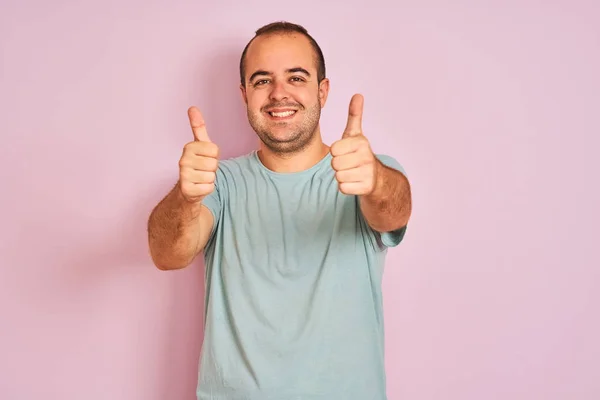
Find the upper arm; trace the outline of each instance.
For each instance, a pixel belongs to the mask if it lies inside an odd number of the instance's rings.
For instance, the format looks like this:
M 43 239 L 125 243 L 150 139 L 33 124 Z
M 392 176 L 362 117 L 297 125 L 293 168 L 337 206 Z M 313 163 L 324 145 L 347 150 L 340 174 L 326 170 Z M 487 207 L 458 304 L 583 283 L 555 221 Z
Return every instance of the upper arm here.
M 403 166 L 393 157 L 386 154 L 376 154 L 377 159 L 383 164 L 387 167 L 398 171 L 404 175 L 404 176 L 408 176 L 407 175 Z
M 223 190 L 221 187 L 221 181 L 219 172 L 218 171 L 214 191 L 203 199 L 199 217 L 199 227 L 200 231 L 198 237 L 198 245 L 197 252 L 199 253 L 203 251 L 206 247 L 215 232 L 219 220 L 221 216 L 222 200 L 221 198 Z
M 213 232 L 213 228 L 215 224 L 215 219 L 211 210 L 204 204 L 202 204 L 198 218 L 199 222 L 199 226 L 198 241 L 197 245 L 196 254 L 197 254 L 203 251 L 211 236 Z

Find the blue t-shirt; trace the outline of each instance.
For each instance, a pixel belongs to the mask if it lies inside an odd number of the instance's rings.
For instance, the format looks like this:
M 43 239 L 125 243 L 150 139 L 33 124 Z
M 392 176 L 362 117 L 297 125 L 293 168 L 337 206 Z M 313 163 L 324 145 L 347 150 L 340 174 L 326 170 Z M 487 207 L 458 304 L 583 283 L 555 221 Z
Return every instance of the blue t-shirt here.
M 265 168 L 255 151 L 241 157 L 220 161 L 214 191 L 203 202 L 213 213 L 215 223 L 204 253 L 206 267 L 205 334 L 200 358 L 197 399 L 205 400 L 386 400 L 384 360 L 384 332 L 381 285 L 385 256 L 388 248 L 400 244 L 406 229 L 380 234 L 370 228 L 362 216 L 356 197 L 339 192 L 329 154 L 310 169 L 295 173 L 278 173 Z M 383 163 L 404 173 L 397 161 L 389 156 L 377 155 Z

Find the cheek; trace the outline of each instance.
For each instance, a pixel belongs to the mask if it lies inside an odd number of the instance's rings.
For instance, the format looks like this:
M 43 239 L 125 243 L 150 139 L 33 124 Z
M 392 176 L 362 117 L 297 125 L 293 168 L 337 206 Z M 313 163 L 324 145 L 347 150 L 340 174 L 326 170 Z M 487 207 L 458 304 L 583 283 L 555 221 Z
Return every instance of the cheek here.
M 295 102 L 300 104 L 306 108 L 311 108 L 314 104 L 319 102 L 319 100 L 318 96 L 311 95 L 310 93 L 306 93 L 306 91 L 296 91 L 298 92 L 293 92 L 292 95 L 291 100 Z
M 261 109 L 265 104 L 264 100 L 261 96 L 254 94 L 247 96 L 247 101 L 249 110 L 255 113 L 260 113 Z

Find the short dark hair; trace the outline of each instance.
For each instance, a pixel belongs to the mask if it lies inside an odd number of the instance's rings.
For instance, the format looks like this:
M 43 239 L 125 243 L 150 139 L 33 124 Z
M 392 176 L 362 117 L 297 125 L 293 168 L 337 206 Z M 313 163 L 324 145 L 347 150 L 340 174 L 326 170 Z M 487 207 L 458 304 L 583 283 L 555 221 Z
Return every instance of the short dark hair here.
M 240 63 L 239 67 L 241 84 L 245 87 L 245 60 L 248 49 L 251 43 L 258 37 L 262 35 L 285 33 L 298 33 L 305 36 L 309 41 L 315 53 L 317 64 L 317 74 L 318 82 L 321 82 L 326 76 L 326 71 L 323 53 L 320 47 L 316 41 L 303 26 L 285 21 L 277 21 L 263 26 L 256 31 L 254 37 L 248 42 L 243 51 L 240 59 Z

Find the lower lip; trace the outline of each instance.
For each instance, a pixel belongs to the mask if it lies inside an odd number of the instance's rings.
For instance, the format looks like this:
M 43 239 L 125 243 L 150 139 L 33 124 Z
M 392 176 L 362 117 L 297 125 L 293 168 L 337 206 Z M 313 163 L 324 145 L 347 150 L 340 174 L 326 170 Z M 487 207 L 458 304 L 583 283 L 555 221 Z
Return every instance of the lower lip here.
M 276 121 L 283 121 L 291 119 L 297 114 L 297 111 L 291 114 L 291 115 L 279 117 L 271 115 L 270 113 L 267 113 L 269 119 Z

